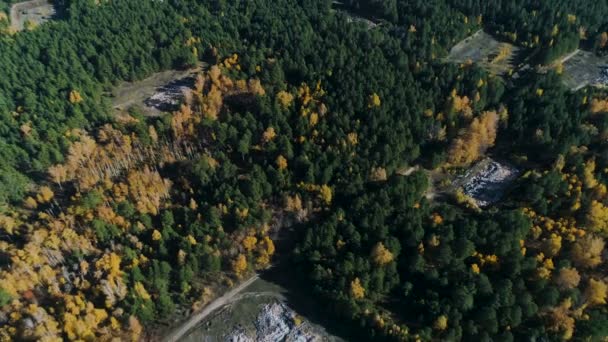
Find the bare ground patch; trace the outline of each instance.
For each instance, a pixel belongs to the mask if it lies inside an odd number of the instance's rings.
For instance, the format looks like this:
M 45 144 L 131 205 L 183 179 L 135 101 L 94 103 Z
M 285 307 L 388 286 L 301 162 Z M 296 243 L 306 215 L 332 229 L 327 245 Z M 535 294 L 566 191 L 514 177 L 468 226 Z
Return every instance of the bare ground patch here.
M 139 109 L 145 116 L 158 116 L 167 111 L 174 109 L 181 101 L 183 97 L 183 93 L 192 87 L 195 75 L 201 70 L 201 65 L 199 67 L 187 70 L 171 70 L 156 73 L 146 79 L 134 82 L 125 82 L 121 84 L 112 91 L 112 106 L 118 116 L 134 107 Z
M 57 13 L 55 6 L 47 0 L 32 0 L 14 4 L 11 8 L 10 12 L 11 28 L 14 31 L 21 31 L 25 29 L 27 25 L 37 26 L 52 19 Z
M 474 165 L 454 182 L 454 186 L 462 188 L 464 194 L 472 198 L 479 207 L 486 207 L 499 201 L 503 196 L 510 184 L 517 179 L 519 172 L 516 168 L 505 163 L 501 163 L 489 158 L 485 158 Z
M 207 319 L 180 340 L 185 342 L 204 341 L 262 341 L 266 342 L 275 341 L 342 341 L 342 339 L 329 333 L 322 327 L 312 322 L 291 307 L 285 297 L 286 290 L 280 286 L 259 279 L 244 290 L 231 302 L 216 311 Z
M 519 48 L 509 43 L 499 41 L 490 35 L 481 30 L 471 36 L 466 38 L 454 46 L 446 59 L 448 62 L 461 63 L 474 63 L 485 69 L 493 74 L 500 75 L 508 74 L 512 71 L 521 51 Z
M 580 50 L 577 50 L 577 52 L 569 56 L 567 60 L 563 61 L 563 79 L 566 86 L 575 91 L 589 85 L 592 86 L 608 86 L 608 57 L 598 57 L 592 52 Z

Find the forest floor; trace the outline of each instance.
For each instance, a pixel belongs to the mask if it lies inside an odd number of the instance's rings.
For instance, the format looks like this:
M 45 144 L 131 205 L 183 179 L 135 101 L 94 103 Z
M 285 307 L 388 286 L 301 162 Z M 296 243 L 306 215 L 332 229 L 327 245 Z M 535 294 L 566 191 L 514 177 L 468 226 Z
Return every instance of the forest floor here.
M 26 23 L 29 22 L 35 26 L 39 25 L 53 18 L 57 12 L 54 5 L 49 0 L 32 0 L 30 1 L 21 2 L 14 4 L 11 8 L 10 13 L 11 29 L 16 32 L 26 29 Z
M 575 52 L 567 56 L 569 58 L 562 60 L 563 66 L 563 78 L 565 85 L 574 91 L 576 91 L 588 85 L 597 86 L 604 86 L 608 85 L 608 57 L 598 57 L 592 52 L 580 50 L 576 50 Z
M 475 63 L 495 75 L 503 75 L 513 70 L 517 60 L 519 60 L 521 49 L 509 43 L 499 41 L 490 35 L 479 29 L 475 34 L 466 38 L 452 47 L 446 61 L 456 63 Z
M 112 106 L 118 116 L 132 108 L 137 108 L 143 114 L 150 117 L 159 116 L 164 112 L 170 111 L 176 108 L 183 98 L 183 92 L 192 87 L 195 75 L 204 67 L 202 65 L 188 70 L 169 70 L 156 73 L 145 79 L 133 82 L 124 82 L 117 87 L 112 92 Z

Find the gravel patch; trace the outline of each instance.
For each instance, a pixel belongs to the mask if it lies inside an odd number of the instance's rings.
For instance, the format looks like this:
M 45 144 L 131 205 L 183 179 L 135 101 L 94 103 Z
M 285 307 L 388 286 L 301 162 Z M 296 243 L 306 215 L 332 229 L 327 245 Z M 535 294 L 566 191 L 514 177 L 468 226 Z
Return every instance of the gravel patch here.
M 462 187 L 465 194 L 474 199 L 479 207 L 486 207 L 499 201 L 502 197 L 508 186 L 516 179 L 519 174 L 519 170 L 512 166 L 500 163 L 489 158 L 480 162 L 470 169 L 466 173 L 462 178 L 463 180 Z

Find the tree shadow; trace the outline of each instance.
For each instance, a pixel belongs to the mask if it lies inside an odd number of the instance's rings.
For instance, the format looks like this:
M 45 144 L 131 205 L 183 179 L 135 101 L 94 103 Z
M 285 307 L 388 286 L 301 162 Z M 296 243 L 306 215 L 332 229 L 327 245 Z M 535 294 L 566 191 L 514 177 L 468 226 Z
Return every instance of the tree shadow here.
M 265 281 L 283 287 L 286 306 L 288 306 L 311 323 L 322 327 L 330 334 L 341 340 L 348 341 L 370 341 L 371 339 L 368 333 L 349 319 L 336 317 L 335 313 L 330 312 L 329 303 L 322 300 L 324 299 L 313 293 L 312 284 L 305 277 L 301 268 L 294 265 L 292 258 L 292 252 L 295 245 L 294 239 L 288 239 L 283 237 L 277 244 L 277 252 L 275 256 L 273 267 L 260 274 L 260 278 Z M 289 234 L 291 236 L 298 234 L 293 227 L 284 227 L 281 235 Z

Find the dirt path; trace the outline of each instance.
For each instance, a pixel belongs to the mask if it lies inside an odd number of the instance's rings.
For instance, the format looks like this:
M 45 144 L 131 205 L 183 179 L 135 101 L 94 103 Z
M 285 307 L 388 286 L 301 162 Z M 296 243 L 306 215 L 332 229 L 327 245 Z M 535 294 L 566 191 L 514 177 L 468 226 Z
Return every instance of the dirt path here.
M 237 286 L 207 305 L 202 311 L 193 315 L 179 327 L 163 338 L 163 342 L 178 342 L 184 335 L 195 327 L 210 314 L 217 309 L 231 302 L 233 298 L 240 292 L 249 286 L 259 278 L 258 274 L 255 274 Z
M 560 63 L 562 63 L 562 64 L 566 62 L 573 57 L 577 55 L 580 51 L 581 50 L 577 49 L 576 50 L 570 53 L 561 59 Z
M 24 29 L 25 22 L 28 18 L 28 15 L 23 15 L 22 12 L 25 11 L 31 12 L 36 11 L 40 12 L 40 17 L 51 17 L 54 13 L 53 5 L 47 0 L 32 0 L 14 4 L 10 10 L 10 15 L 11 29 L 15 31 L 20 31 Z M 38 19 L 30 18 L 38 25 L 42 19 Z
M 396 171 L 397 174 L 403 176 L 409 176 L 416 171 L 418 171 L 420 168 L 419 164 L 408 168 L 402 168 Z
M 437 173 L 431 170 L 427 170 L 419 165 L 415 165 L 408 168 L 402 168 L 396 171 L 397 174 L 403 176 L 409 176 L 413 173 L 417 171 L 422 170 L 427 174 L 429 180 L 429 184 L 427 189 L 424 194 L 425 198 L 430 201 L 434 201 L 438 196 L 438 194 L 434 184 L 437 180 L 434 178 L 437 178 Z

